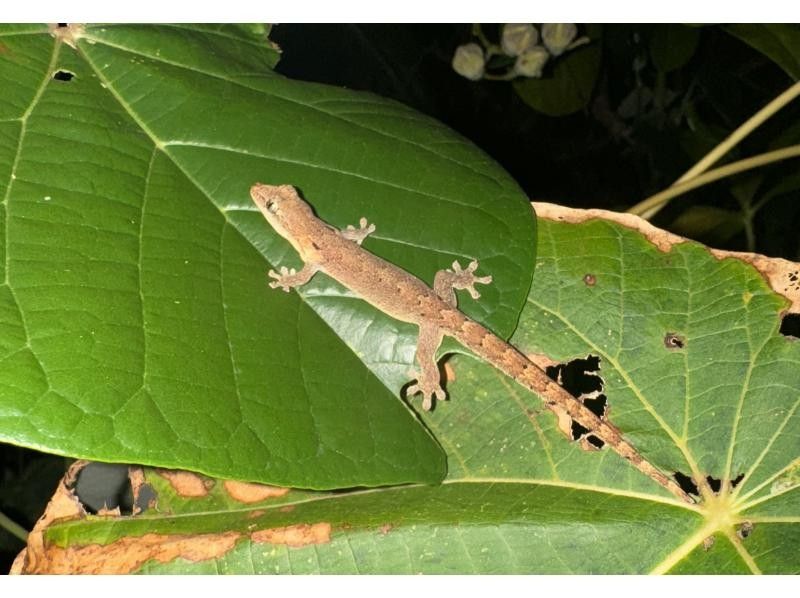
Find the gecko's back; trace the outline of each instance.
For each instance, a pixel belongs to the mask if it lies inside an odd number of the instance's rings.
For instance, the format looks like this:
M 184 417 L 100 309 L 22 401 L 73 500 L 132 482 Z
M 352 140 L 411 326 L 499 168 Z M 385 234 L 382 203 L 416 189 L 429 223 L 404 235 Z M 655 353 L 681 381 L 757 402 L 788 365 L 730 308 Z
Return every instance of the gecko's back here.
M 400 268 L 363 249 L 356 243 L 341 237 L 333 230 L 324 237 L 324 250 L 320 252 L 325 256 L 319 263 L 320 269 L 344 285 L 367 302 L 396 319 L 416 324 L 432 320 L 439 321 L 443 319 L 450 322 L 450 326 L 442 323 L 443 327 L 457 326 L 465 318 L 454 307 L 440 298 L 432 289 L 417 278 Z

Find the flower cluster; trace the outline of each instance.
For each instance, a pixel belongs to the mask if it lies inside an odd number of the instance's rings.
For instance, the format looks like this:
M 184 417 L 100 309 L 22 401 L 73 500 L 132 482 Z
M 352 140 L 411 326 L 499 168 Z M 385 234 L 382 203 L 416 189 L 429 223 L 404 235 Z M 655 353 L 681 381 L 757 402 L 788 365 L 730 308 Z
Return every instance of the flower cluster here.
M 567 51 L 589 42 L 589 38 L 583 37 L 577 39 L 577 28 L 575 24 L 542 24 L 538 30 L 533 24 L 504 24 L 499 45 L 490 43 L 483 34 L 479 26 L 475 26 L 474 33 L 481 43 L 474 42 L 462 45 L 457 48 L 453 57 L 452 66 L 457 73 L 475 82 L 481 79 L 509 80 L 519 76 L 537 78 L 541 77 L 543 68 L 550 58 L 555 58 Z M 507 64 L 513 58 L 513 64 L 500 74 L 486 72 L 489 61 L 496 56 L 504 56 Z

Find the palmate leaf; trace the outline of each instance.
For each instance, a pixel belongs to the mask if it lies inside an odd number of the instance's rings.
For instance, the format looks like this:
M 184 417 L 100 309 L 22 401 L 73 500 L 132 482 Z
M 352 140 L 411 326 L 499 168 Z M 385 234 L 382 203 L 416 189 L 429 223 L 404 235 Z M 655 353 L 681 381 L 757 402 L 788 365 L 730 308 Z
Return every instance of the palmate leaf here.
M 57 28 L 5 27 L 0 54 L 0 180 L 3 283 L 0 287 L 0 440 L 76 457 L 193 469 L 218 476 L 320 489 L 441 480 L 446 470 L 443 450 L 397 396 L 413 356 L 413 326 L 397 326 L 321 275 L 300 296 L 269 290 L 266 273 L 272 265 L 299 266 L 288 244 L 271 230 L 249 198 L 248 189 L 256 181 L 297 185 L 324 218 L 341 227 L 366 215 L 381 225 L 365 246 L 426 279 L 457 258 L 482 257 L 498 281 L 471 313 L 502 333 L 510 333 L 531 281 L 533 260 L 533 221 L 525 198 L 508 176 L 474 147 L 438 123 L 397 104 L 365 94 L 287 80 L 271 72 L 279 54 L 267 41 L 263 26 L 110 26 Z M 388 388 L 362 363 L 361 354 L 393 388 Z M 355 338 L 346 343 L 330 329 L 346 328 Z
M 289 141 L 276 134 L 270 141 L 284 154 L 268 166 L 300 185 L 324 217 L 339 227 L 367 215 L 382 235 L 364 245 L 430 281 L 435 270 L 462 256 L 477 257 L 496 280 L 478 302 L 462 297 L 461 307 L 502 334 L 514 326 L 516 291 L 524 307 L 512 342 L 541 363 L 591 358 L 607 401 L 608 415 L 650 460 L 665 471 L 695 478 L 703 495 L 697 507 L 680 503 L 606 448 L 592 452 L 566 439 L 561 426 L 541 402 L 487 365 L 462 354 L 449 361 L 451 400 L 422 418 L 447 454 L 449 475 L 442 486 L 397 486 L 328 494 L 297 490 L 253 503 L 235 502 L 219 480 L 206 480 L 207 495 L 183 497 L 152 468 L 143 473 L 159 498 L 153 508 L 132 517 L 86 517 L 75 510 L 74 519 L 47 523 L 34 535 L 18 571 L 92 571 L 111 563 L 121 571 L 166 572 L 726 572 L 796 573 L 800 514 L 798 460 L 799 344 L 778 333 L 779 316 L 788 304 L 748 262 L 718 258 L 692 242 L 662 250 L 640 233 L 602 219 L 577 224 L 562 216 L 540 223 L 536 279 L 525 302 L 533 254 L 529 211 L 508 179 L 483 157 L 436 125 L 406 110 L 370 97 L 392 116 L 361 115 L 375 128 L 400 119 L 405 125 L 388 141 L 353 127 L 352 121 L 326 120 L 312 109 L 291 125 Z M 257 313 L 228 309 L 229 323 L 241 316 L 242 336 L 250 339 L 280 309 L 309 310 L 297 339 L 329 338 L 326 350 L 301 364 L 280 340 L 258 344 L 260 369 L 279 359 L 282 369 L 268 371 L 285 385 L 296 379 L 284 368 L 295 367 L 316 392 L 336 405 L 354 452 L 363 440 L 387 433 L 377 424 L 408 417 L 409 426 L 395 434 L 413 434 L 416 423 L 405 410 L 390 411 L 413 350 L 403 343 L 413 331 L 379 316 L 322 277 L 300 295 L 263 292 L 263 271 L 270 263 L 297 266 L 296 257 L 253 215 L 242 179 L 266 178 L 252 155 L 191 145 L 153 142 L 180 138 L 157 131 L 169 117 L 143 119 L 144 107 L 178 115 L 180 102 L 168 105 L 169 94 L 155 95 L 175 68 L 113 48 L 98 35 L 93 44 L 77 40 L 110 95 L 105 106 L 122 120 L 146 149 L 144 172 L 151 171 L 147 207 L 169 222 L 154 230 L 171 240 L 177 231 L 227 230 L 244 247 L 256 247 L 252 260 L 239 256 L 235 292 L 239 302 L 265 302 Z M 222 261 L 199 242 L 176 259 L 174 243 L 152 259 L 171 260 L 165 285 L 186 284 L 203 296 L 202 275 L 180 276 L 187 265 Z M 366 455 L 325 478 L 401 481 L 400 468 Z M 283 96 L 325 106 L 330 89 L 277 79 Z M 180 319 L 181 335 L 195 332 L 180 348 L 200 360 L 213 344 L 199 344 L 206 326 Z M 357 176 L 337 163 L 363 144 L 356 165 L 367 169 L 379 146 L 390 155 L 368 175 Z M 281 101 L 245 124 L 270 130 L 284 123 L 287 107 Z M 214 127 L 211 118 L 237 99 L 231 91 L 222 101 L 190 117 L 193 131 Z M 436 180 L 426 178 L 432 155 L 419 158 L 420 146 L 444 153 Z M 262 473 L 270 446 L 253 448 L 257 479 L 282 483 Z M 209 451 L 197 451 L 185 460 L 193 468 L 211 472 Z M 369 400 L 377 402 L 369 429 L 356 416 Z M 240 477 L 240 462 L 215 464 L 222 477 Z M 322 475 L 307 461 L 291 473 L 305 480 Z M 104 34 L 143 39 L 139 28 L 109 28 Z M 397 177 L 374 193 L 357 192 L 370 180 Z M 177 157 L 203 150 L 188 175 Z M 314 168 L 308 158 L 324 151 L 334 167 Z M 156 463 L 164 456 L 124 447 L 143 462 Z M 80 324 L 104 312 L 66 311 Z M 194 198 L 188 215 L 167 200 Z M 423 186 L 423 199 L 409 199 L 409 181 Z M 170 388 L 187 401 L 185 376 Z M 70 232 L 97 224 L 68 212 L 77 223 Z M 42 437 L 62 439 L 40 420 Z M 240 147 L 253 130 L 232 132 Z M 111 72 L 117 50 L 129 61 Z M 201 92 L 179 76 L 189 98 Z M 15 197 L 12 185 L 6 212 L 14 216 Z M 400 156 L 398 137 L 415 145 Z M 414 227 L 396 221 L 410 211 Z M 192 376 L 209 373 L 190 362 Z M 179 40 L 197 34 L 179 27 Z M 716 495 L 705 477 L 721 482 Z M 336 365 L 326 369 L 321 358 L 327 354 Z M 47 245 L 40 235 L 29 251 Z M 293 420 L 284 424 L 303 439 Z M 218 222 L 220 196 L 226 219 Z M 50 260 L 70 257 L 43 251 Z M 58 68 L 79 69 L 79 60 Z M 146 435 L 148 419 L 136 429 Z M 362 372 L 354 383 L 346 373 Z
M 553 415 L 540 408 L 538 400 L 486 364 L 464 355 L 448 362 L 456 376 L 447 387 L 453 399 L 424 418 L 449 455 L 449 475 L 442 486 L 404 486 L 334 494 L 293 491 L 247 505 L 232 499 L 219 481 L 206 480 L 207 496 L 184 497 L 156 471 L 146 470 L 145 479 L 159 497 L 157 508 L 129 518 L 76 519 L 43 528 L 43 549 L 32 562 L 48 563 L 42 571 L 59 571 L 66 563 L 72 570 L 93 571 L 104 561 L 115 571 L 233 573 L 648 573 L 797 573 L 800 538 L 800 448 L 797 407 L 800 402 L 800 343 L 778 332 L 779 313 L 788 305 L 750 264 L 732 257 L 721 259 L 694 242 L 659 248 L 651 241 L 663 233 L 650 228 L 650 237 L 602 217 L 574 223 L 576 211 L 554 210 L 539 222 L 539 254 L 536 278 L 513 341 L 538 360 L 543 355 L 558 361 L 595 356 L 610 414 L 647 457 L 665 469 L 694 477 L 702 494 L 696 507 L 680 503 L 608 450 L 588 451 L 565 439 Z M 797 298 L 797 271 L 789 269 L 785 279 L 772 277 Z

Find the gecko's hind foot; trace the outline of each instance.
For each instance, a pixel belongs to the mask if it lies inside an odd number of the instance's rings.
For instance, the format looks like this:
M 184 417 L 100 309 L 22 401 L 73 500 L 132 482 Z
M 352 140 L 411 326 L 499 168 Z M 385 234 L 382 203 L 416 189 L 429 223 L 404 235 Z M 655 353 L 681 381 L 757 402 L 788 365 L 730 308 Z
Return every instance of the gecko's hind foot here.
M 406 393 L 407 398 L 419 393 L 423 394 L 423 399 L 422 406 L 425 411 L 430 411 L 432 408 L 435 400 L 444 401 L 447 397 L 445 391 L 437 384 L 432 385 L 424 384 L 419 381 L 417 381 L 408 386 Z
M 482 276 L 475 276 L 474 272 L 478 267 L 478 262 L 474 260 L 469 263 L 466 269 L 462 269 L 458 261 L 454 261 L 452 265 L 453 269 L 448 271 L 453 275 L 453 287 L 458 289 L 467 290 L 473 299 L 478 299 L 481 295 L 474 287 L 475 284 L 488 284 L 492 282 L 492 275 Z

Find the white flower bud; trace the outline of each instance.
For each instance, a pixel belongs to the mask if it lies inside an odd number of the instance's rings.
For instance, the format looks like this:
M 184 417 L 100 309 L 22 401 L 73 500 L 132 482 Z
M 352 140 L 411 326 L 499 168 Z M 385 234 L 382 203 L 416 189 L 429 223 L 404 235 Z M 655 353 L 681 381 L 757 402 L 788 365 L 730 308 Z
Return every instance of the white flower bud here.
M 554 56 L 559 56 L 570 45 L 577 35 L 577 29 L 576 24 L 546 24 L 542 25 L 542 41 L 549 51 Z
M 462 76 L 473 81 L 479 80 L 483 77 L 486 59 L 482 48 L 476 42 L 458 46 L 453 57 L 452 66 L 455 71 Z
M 503 51 L 506 55 L 514 57 L 518 56 L 530 48 L 536 45 L 538 41 L 538 32 L 532 24 L 505 24 L 502 31 L 501 44 Z
M 521 76 L 537 78 L 541 76 L 543 68 L 549 58 L 549 54 L 545 48 L 541 46 L 534 46 L 518 56 L 514 65 L 513 69 L 516 74 Z

